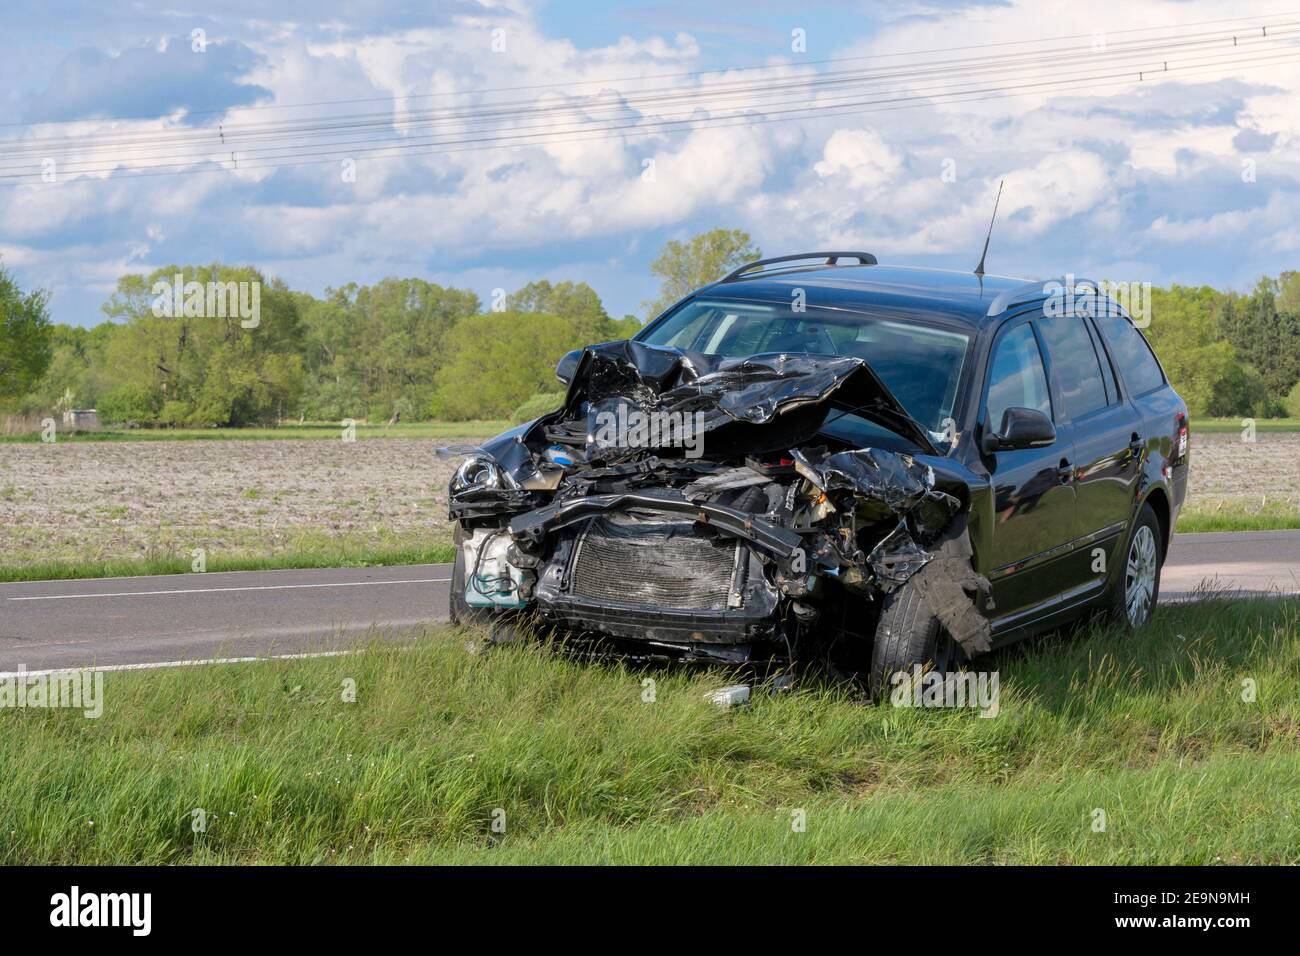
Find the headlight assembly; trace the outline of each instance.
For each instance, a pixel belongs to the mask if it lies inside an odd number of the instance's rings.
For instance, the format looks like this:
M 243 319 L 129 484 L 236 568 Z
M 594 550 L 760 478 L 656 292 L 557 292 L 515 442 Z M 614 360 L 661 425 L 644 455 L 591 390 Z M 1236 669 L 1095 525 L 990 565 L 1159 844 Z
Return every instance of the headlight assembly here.
M 491 491 L 518 490 L 518 485 L 511 476 L 503 471 L 495 460 L 485 455 L 474 455 L 465 459 L 459 467 L 450 484 L 450 494 L 454 497 Z

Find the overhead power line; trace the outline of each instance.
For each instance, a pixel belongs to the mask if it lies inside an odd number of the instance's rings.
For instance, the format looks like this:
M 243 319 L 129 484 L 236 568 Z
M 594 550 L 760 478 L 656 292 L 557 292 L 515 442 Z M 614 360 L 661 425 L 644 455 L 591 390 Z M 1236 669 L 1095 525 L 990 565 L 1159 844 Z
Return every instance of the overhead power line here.
M 743 104 L 707 117 L 663 115 L 650 119 L 610 118 L 594 121 L 589 117 L 558 122 L 526 123 L 496 130 L 478 131 L 461 130 L 429 137 L 374 137 L 325 143 L 302 141 L 241 149 L 236 155 L 243 169 L 255 160 L 367 154 L 422 146 L 461 145 L 471 142 L 526 145 L 540 136 L 590 133 L 604 130 L 659 129 L 687 125 L 696 129 L 739 116 L 813 116 L 840 107 L 866 107 L 897 102 L 951 99 L 990 92 L 1047 89 L 1092 80 L 1136 79 L 1141 71 L 1126 69 L 1057 71 L 1051 79 L 1010 84 L 964 83 L 947 86 L 908 89 L 905 94 L 863 99 L 860 92 L 820 98 L 813 104 L 802 98 L 765 103 L 760 110 L 757 104 Z M 1199 67 L 1235 67 L 1288 60 L 1300 46 L 1300 34 L 1284 42 L 1281 51 L 1274 47 L 1246 54 L 1219 54 L 1153 64 L 1147 72 L 1152 79 L 1164 74 L 1178 75 Z M 132 155 L 128 160 L 143 169 L 201 162 L 221 152 L 211 150 L 164 156 Z M 68 163 L 60 168 L 69 173 L 87 173 L 111 170 L 129 158 L 119 156 L 109 160 L 88 160 Z M 0 178 L 32 175 L 32 162 L 0 164 Z
M 0 184 L 15 185 L 42 181 L 39 161 L 54 156 L 60 178 L 66 175 L 179 175 L 319 164 L 349 157 L 379 159 L 629 136 L 661 135 L 703 129 L 861 114 L 918 105 L 972 102 L 1032 92 L 1056 92 L 1230 72 L 1293 61 L 1300 42 L 1300 22 L 1255 25 L 1248 34 L 1218 30 L 1108 44 L 1105 49 L 1032 50 L 1013 54 L 911 64 L 903 67 L 776 76 L 762 82 L 648 90 L 605 102 L 511 103 L 411 112 L 397 120 L 391 113 L 328 117 L 309 123 L 298 121 L 176 131 L 180 136 L 158 135 L 131 143 L 95 142 L 95 137 L 76 137 L 76 145 L 29 139 L 0 141 Z
M 1140 70 L 1158 69 L 1174 54 L 1218 47 L 1234 49 L 1275 43 L 1278 39 L 1296 35 L 1299 22 L 1277 24 L 1271 32 L 1244 36 L 1216 31 L 1129 46 L 1109 45 L 1105 51 L 1050 51 L 924 64 L 916 68 L 866 71 L 852 71 L 786 76 L 762 83 L 715 85 L 708 87 L 637 92 L 614 100 L 567 100 L 543 105 L 533 101 L 487 104 L 440 110 L 407 111 L 396 115 L 391 111 L 259 124 L 229 122 L 204 128 L 176 128 L 146 134 L 56 137 L 33 140 L 0 140 L 0 158 L 36 154 L 57 159 L 61 154 L 118 146 L 147 150 L 191 145 L 231 150 L 246 142 L 274 142 L 298 135 L 336 136 L 367 129 L 397 130 L 509 120 L 567 113 L 588 116 L 609 112 L 643 112 L 679 104 L 687 108 L 711 108 L 742 97 L 756 104 L 763 98 L 795 90 L 816 91 L 881 84 L 893 80 L 946 79 L 950 77 L 1012 75 L 1051 66 L 1056 75 L 1064 67 L 1083 61 L 1094 67 L 1125 62 Z
M 366 156 L 371 161 L 400 158 L 405 155 L 433 155 L 501 149 L 501 144 L 481 144 L 475 145 L 461 145 L 448 148 L 414 148 L 402 155 Z M 633 129 L 622 133 L 565 137 L 561 140 L 536 141 L 520 145 L 545 145 L 551 142 L 583 142 L 621 137 L 660 135 L 661 130 L 641 130 Z M 123 178 L 229 173 L 233 166 L 209 166 L 204 168 L 139 172 Z M 707 128 L 719 128 L 760 125 L 797 119 L 803 117 L 741 116 L 724 123 L 710 124 Z M 339 158 L 301 159 L 286 163 L 255 163 L 238 166 L 239 169 L 255 170 L 339 163 Z M 910 102 L 899 105 L 880 105 L 872 107 L 833 110 L 819 115 L 834 116 L 856 116 L 872 113 L 914 108 Z M 1123 79 L 1098 82 L 1090 81 L 1062 87 L 1052 92 L 1067 92 L 1079 90 L 1090 90 L 1132 85 L 1132 78 L 1125 75 Z M 988 101 L 1018 95 L 1018 89 L 962 98 L 961 103 Z M 1221 75 L 1227 66 L 1181 74 L 1189 78 L 1202 78 Z M 88 180 L 93 183 L 104 180 Z
M 560 81 L 549 83 L 486 88 L 475 92 L 484 94 L 555 89 L 605 84 L 642 82 L 648 80 L 700 77 L 731 73 L 768 71 L 796 66 L 813 66 L 857 61 L 906 58 L 979 49 L 1006 48 L 1038 43 L 1096 37 L 1099 32 L 1108 37 L 1220 24 L 1240 24 L 1248 26 L 1259 21 L 1297 16 L 1297 11 L 1279 11 L 1275 13 L 1192 21 L 1172 27 L 1165 25 L 1099 31 L 1020 40 L 1006 40 L 931 49 L 869 54 L 776 64 L 769 63 L 745 66 L 724 67 L 706 70 Z M 459 90 L 424 94 L 408 94 L 284 104 L 266 104 L 185 111 L 186 116 L 223 115 L 235 109 L 242 111 L 273 111 L 406 100 L 438 98 L 463 94 Z M 0 128 L 12 128 L 83 123 L 83 118 L 0 124 Z M 98 118 L 103 122 L 145 121 L 159 119 L 155 114 Z

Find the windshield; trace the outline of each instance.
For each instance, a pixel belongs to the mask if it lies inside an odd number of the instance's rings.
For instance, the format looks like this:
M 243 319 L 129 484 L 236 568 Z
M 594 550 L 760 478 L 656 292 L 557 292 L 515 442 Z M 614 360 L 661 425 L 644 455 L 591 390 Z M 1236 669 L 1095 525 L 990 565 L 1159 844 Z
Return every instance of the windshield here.
M 866 361 L 900 402 L 909 415 L 930 431 L 936 440 L 945 443 L 970 337 L 950 330 L 854 313 L 811 309 L 797 313 L 788 305 L 698 298 L 687 303 L 662 322 L 637 337 L 641 342 L 728 357 L 741 357 L 763 352 L 797 352 L 858 357 Z

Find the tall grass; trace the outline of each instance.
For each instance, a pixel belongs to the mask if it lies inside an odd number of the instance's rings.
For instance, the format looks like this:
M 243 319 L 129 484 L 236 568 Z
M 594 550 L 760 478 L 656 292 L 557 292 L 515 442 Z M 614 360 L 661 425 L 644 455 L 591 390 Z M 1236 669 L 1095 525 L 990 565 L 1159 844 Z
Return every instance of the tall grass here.
M 532 643 L 469 653 L 467 631 L 432 630 L 407 649 L 376 645 L 355 656 L 106 674 L 104 715 L 96 721 L 70 711 L 0 711 L 0 863 L 362 862 L 1216 862 L 1300 862 L 1300 601 L 1207 601 L 1162 609 L 1151 626 L 1136 638 L 1098 628 L 1046 638 L 978 662 L 1001 673 L 1001 714 L 896 709 L 808 679 L 782 695 L 757 688 L 751 706 L 722 712 L 704 699 L 705 692 L 737 677 L 719 670 L 647 669 L 579 662 Z M 206 811 L 206 832 L 194 833 L 194 810 Z M 1105 831 L 1092 829 L 1097 809 L 1106 812 Z M 792 828 L 793 812 L 804 811 L 804 832 Z M 356 702 L 342 699 L 354 680 Z
M 37 415 L 25 415 L 7 414 L 0 416 L 0 440 L 12 440 L 16 438 L 38 440 L 42 429 L 42 417 Z

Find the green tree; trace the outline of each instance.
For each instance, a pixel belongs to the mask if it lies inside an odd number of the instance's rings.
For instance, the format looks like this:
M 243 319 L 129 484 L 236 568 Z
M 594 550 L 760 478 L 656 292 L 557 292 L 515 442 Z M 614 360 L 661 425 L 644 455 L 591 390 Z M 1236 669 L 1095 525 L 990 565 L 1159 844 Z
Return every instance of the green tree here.
M 437 385 L 431 407 L 434 417 L 455 420 L 489 417 L 507 417 L 526 400 L 539 393 L 559 391 L 560 387 L 555 377 L 555 364 L 564 353 L 583 344 L 572 322 L 562 316 L 507 311 L 487 313 L 461 322 L 448 335 L 447 346 L 451 359 L 438 373 Z
M 1174 386 L 1178 389 L 1194 415 L 1208 414 L 1216 393 L 1222 390 L 1220 383 L 1230 368 L 1240 364 L 1236 349 L 1221 339 L 1219 317 L 1226 301 L 1224 294 L 1208 286 L 1192 287 L 1174 285 L 1168 289 L 1154 288 L 1151 295 L 1151 323 L 1144 333 L 1151 343 Z
M 15 399 L 30 390 L 44 375 L 52 359 L 52 327 L 47 308 L 48 294 L 40 289 L 24 293 L 7 270 L 0 266 L 0 401 Z
M 528 284 L 506 298 L 507 310 L 524 313 L 541 313 L 559 316 L 570 321 L 583 344 L 593 344 L 614 338 L 617 326 L 606 312 L 598 295 L 587 283 L 561 282 L 553 285 L 546 279 Z
M 256 269 L 215 266 L 167 266 L 147 276 L 124 275 L 103 310 L 118 326 L 104 348 L 104 360 L 115 378 L 110 409 L 116 411 L 120 399 L 130 396 L 129 410 L 150 409 L 149 423 L 234 426 L 272 421 L 297 404 L 302 382 L 300 353 L 302 340 L 297 301 L 281 280 L 267 280 Z M 204 294 L 194 310 L 176 310 L 170 287 L 178 274 L 183 285 L 193 282 L 206 291 L 210 283 L 243 283 L 244 305 L 253 305 L 252 290 L 257 289 L 257 324 L 249 325 L 253 318 L 230 309 L 221 310 Z
M 387 278 L 372 286 L 349 285 L 327 291 L 325 301 L 298 293 L 304 336 L 304 365 L 303 412 L 310 417 L 336 420 L 344 417 L 386 419 L 396 412 L 412 416 L 430 407 L 436 374 L 447 356 L 444 339 L 453 326 L 480 311 L 480 300 L 472 291 L 444 287 L 418 279 Z
M 161 395 L 155 390 L 139 385 L 121 385 L 108 391 L 100 397 L 97 408 L 101 420 L 108 423 L 118 423 L 131 422 L 139 423 L 156 421 L 162 406 Z
M 1278 278 L 1278 290 L 1276 298 L 1276 306 L 1279 312 L 1286 313 L 1300 313 L 1300 272 L 1294 271 L 1283 271 Z
M 359 328 L 352 320 L 348 301 L 332 296 L 322 301 L 304 293 L 295 293 L 303 330 L 303 354 L 305 378 L 300 413 L 307 418 L 337 421 L 347 418 L 361 419 L 365 417 L 368 404 L 361 385 L 358 354 Z
M 1300 382 L 1292 390 L 1286 398 L 1283 404 L 1285 413 L 1288 417 L 1296 418 L 1300 418 Z
M 698 288 L 715 281 L 739 266 L 763 256 L 758 247 L 754 246 L 748 233 L 742 230 L 730 230 L 718 228 L 694 236 L 686 243 L 674 239 L 666 243 L 660 254 L 651 265 L 651 272 L 663 280 L 659 297 L 647 306 L 649 319 L 654 317 L 683 297 Z
M 1288 302 L 1293 293 L 1294 280 L 1289 278 L 1287 286 L 1275 279 L 1263 277 L 1249 296 L 1231 296 L 1221 316 L 1222 335 L 1236 347 L 1244 361 L 1258 371 L 1275 405 L 1280 409 L 1282 402 L 1300 378 L 1300 312 L 1279 310 L 1279 301 Z
M 95 408 L 99 397 L 116 384 L 104 359 L 104 348 L 114 329 L 110 323 L 103 323 L 93 329 L 56 324 L 51 329 L 52 358 L 44 375 L 32 388 L 19 405 L 19 411 L 32 413 L 56 411 L 71 407 Z
M 610 321 L 610 340 L 624 339 L 633 337 L 645 325 L 639 317 L 629 314 L 620 319 Z

